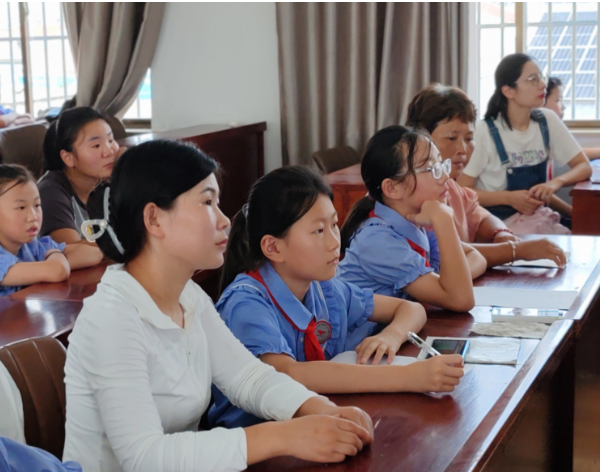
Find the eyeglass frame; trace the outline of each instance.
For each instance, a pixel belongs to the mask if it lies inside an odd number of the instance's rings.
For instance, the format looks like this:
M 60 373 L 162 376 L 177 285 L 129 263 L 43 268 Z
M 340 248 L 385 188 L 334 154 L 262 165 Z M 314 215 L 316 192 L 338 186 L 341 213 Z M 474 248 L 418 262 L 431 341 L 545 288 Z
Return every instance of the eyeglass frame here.
M 518 80 L 514 83 L 516 84 L 524 82 L 529 82 L 533 87 L 537 87 L 539 85 L 540 81 L 547 85 L 548 81 L 548 76 L 543 74 L 537 74 L 533 73 L 535 74 L 530 74 L 528 78 Z M 533 82 L 535 81 L 536 83 Z
M 451 172 L 452 168 L 452 163 L 451 159 L 444 159 L 446 160 L 436 162 L 434 165 L 419 169 L 416 169 L 414 172 L 415 174 L 427 172 L 431 172 L 434 179 L 439 180 L 444 173 L 449 176 Z M 397 174 L 393 177 L 402 177 L 407 174 Z M 439 169 L 439 173 L 436 177 L 436 169 Z

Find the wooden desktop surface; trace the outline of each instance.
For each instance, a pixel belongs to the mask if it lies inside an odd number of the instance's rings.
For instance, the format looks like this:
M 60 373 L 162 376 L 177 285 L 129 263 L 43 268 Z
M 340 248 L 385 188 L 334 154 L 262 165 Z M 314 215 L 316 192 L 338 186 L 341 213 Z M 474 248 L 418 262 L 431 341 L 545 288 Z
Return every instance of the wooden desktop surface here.
M 253 466 L 252 471 L 308 471 L 324 468 L 335 471 L 453 470 L 502 470 L 511 462 L 533 461 L 544 470 L 569 470 L 573 444 L 574 375 L 576 350 L 572 348 L 579 332 L 573 326 L 598 317 L 591 316 L 600 308 L 597 289 L 600 282 L 600 238 L 584 236 L 550 236 L 552 240 L 571 253 L 567 269 L 498 268 L 489 270 L 475 285 L 510 287 L 533 286 L 541 289 L 577 289 L 579 293 L 565 321 L 555 323 L 542 341 L 523 340 L 517 366 L 477 366 L 465 376 L 457 390 L 450 395 L 388 394 L 332 395 L 332 400 L 341 405 L 354 405 L 364 408 L 377 423 L 375 444 L 357 456 L 340 464 L 326 466 L 305 463 L 291 458 L 281 458 Z M 49 335 L 58 336 L 64 341 L 81 308 L 83 299 L 93 293 L 106 266 L 73 272 L 68 281 L 57 284 L 37 284 L 0 300 L 0 345 L 31 337 Z M 489 322 L 489 311 L 476 309 L 469 313 L 455 313 L 430 307 L 422 336 L 468 336 L 474 322 Z M 404 345 L 399 354 L 414 356 L 418 353 L 412 345 Z M 591 337 L 588 343 L 598 346 L 598 330 L 590 330 Z M 598 357 L 595 351 L 588 355 L 595 361 Z
M 517 418 L 529 406 L 529 400 L 562 369 L 562 363 L 567 357 L 573 341 L 570 321 L 562 321 L 554 324 L 542 341 L 523 339 L 517 366 L 478 365 L 465 375 L 456 390 L 450 394 L 417 394 L 405 393 L 381 394 L 327 395 L 330 399 L 340 406 L 357 406 L 365 410 L 372 418 L 375 428 L 375 442 L 356 456 L 339 464 L 319 465 L 287 457 L 275 459 L 249 467 L 251 471 L 271 472 L 327 470 L 331 472 L 352 471 L 386 472 L 397 471 L 466 471 L 481 470 L 488 463 L 504 463 L 503 458 L 496 459 L 493 452 L 512 435 L 520 435 L 518 429 L 511 429 Z M 543 412 L 545 420 L 556 425 L 562 424 L 564 436 L 554 439 L 548 427 L 541 432 L 543 439 L 537 445 L 530 441 L 529 447 L 540 449 L 543 466 L 549 466 L 552 461 L 564 465 L 570 462 L 570 442 L 569 423 L 573 419 L 564 408 L 554 409 L 549 403 Z M 430 318 L 421 334 L 424 338 L 430 335 L 460 337 L 467 337 L 475 318 L 465 314 L 458 315 L 447 313 L 444 319 Z M 413 356 L 418 354 L 416 347 L 404 345 L 399 354 Z M 568 383 L 569 377 L 560 372 L 559 376 Z
M 591 179 L 580 183 L 577 183 L 570 193 L 572 200 L 573 209 L 572 220 L 572 229 L 574 234 L 579 234 L 600 235 L 600 184 L 592 183 Z M 591 161 L 593 172 L 592 180 L 600 181 L 600 159 Z

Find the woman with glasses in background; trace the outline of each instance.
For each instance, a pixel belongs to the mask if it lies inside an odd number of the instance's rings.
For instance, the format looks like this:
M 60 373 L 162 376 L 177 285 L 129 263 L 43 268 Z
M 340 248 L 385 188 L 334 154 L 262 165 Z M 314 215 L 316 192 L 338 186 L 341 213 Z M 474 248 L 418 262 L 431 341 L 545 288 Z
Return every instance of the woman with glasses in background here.
M 556 114 L 544 108 L 546 81 L 534 60 L 526 54 L 518 53 L 504 57 L 495 71 L 495 91 L 489 102 L 484 121 L 477 122 L 474 139 L 476 144 L 471 160 L 457 180 L 460 185 L 474 188 L 478 194 L 480 204 L 505 222 L 509 228 L 522 232 L 527 228 L 532 232 L 569 232 L 555 223 L 559 216 L 543 206 L 549 206 L 566 217 L 570 217 L 570 206 L 554 195 L 559 188 L 590 178 L 592 171 L 589 162 L 579 145 Z M 551 163 L 553 159 L 562 165 L 568 164 L 571 170 L 553 179 Z

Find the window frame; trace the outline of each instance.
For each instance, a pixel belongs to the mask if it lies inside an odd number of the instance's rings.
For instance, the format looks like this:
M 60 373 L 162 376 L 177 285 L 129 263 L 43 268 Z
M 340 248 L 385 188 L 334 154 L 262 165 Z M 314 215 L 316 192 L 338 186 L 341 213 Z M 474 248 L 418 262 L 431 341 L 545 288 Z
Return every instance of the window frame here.
M 28 11 L 27 2 L 18 2 L 18 7 L 20 27 L 20 37 L 22 61 L 24 89 L 24 100 L 25 112 L 33 115 L 34 111 L 33 90 L 33 86 L 31 78 L 32 71 L 30 46 L 31 36 L 29 30 Z M 150 130 L 152 118 L 130 118 L 121 120 L 126 129 L 139 130 Z
M 524 2 L 515 2 L 515 15 L 516 39 L 515 52 L 525 52 L 526 46 L 525 21 Z M 565 125 L 570 129 L 597 129 L 600 125 L 600 118 L 592 120 L 564 120 Z M 513 25 L 502 22 L 498 24 L 488 25 L 477 25 L 478 39 L 480 35 L 479 31 L 483 28 L 501 28 L 502 48 L 504 48 L 504 27 Z M 597 89 L 596 106 L 600 106 L 600 71 L 596 76 Z M 600 39 L 600 19 L 598 22 L 597 43 Z M 549 2 L 549 15 L 552 15 L 552 2 Z M 597 70 L 600 70 L 600 62 L 597 55 Z M 553 22 L 549 21 L 550 24 L 562 22 Z M 600 16 L 600 4 L 598 13 Z M 480 76 L 478 69 L 478 81 Z M 479 53 L 479 43 L 478 45 L 478 55 Z M 576 48 L 576 44 L 571 47 Z M 504 5 L 501 6 L 504 10 Z M 600 47 L 599 43 L 597 47 Z

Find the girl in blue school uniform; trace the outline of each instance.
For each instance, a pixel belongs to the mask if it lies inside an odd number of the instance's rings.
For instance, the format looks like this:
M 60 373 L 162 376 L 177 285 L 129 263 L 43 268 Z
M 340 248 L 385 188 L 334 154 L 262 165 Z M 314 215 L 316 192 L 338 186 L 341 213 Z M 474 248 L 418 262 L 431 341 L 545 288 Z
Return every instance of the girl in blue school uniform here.
M 486 261 L 480 253 L 460 240 L 454 224 L 452 210 L 446 204 L 451 160 L 441 161 L 439 152 L 428 136 L 418 131 L 400 126 L 391 126 L 377 132 L 369 141 L 361 166 L 362 177 L 368 190 L 368 195 L 356 203 L 342 228 L 342 247 L 345 251 L 345 257 L 338 267 L 338 277 L 342 280 L 382 295 L 404 298 L 409 296 L 420 301 L 455 311 L 467 311 L 473 307 L 474 300 L 472 280 L 486 271 Z
M 421 305 L 403 300 L 373 294 L 372 290 L 364 289 L 334 278 L 340 255 L 340 241 L 331 188 L 318 175 L 301 166 L 276 169 L 255 183 L 245 206 L 235 217 L 228 244 L 221 287 L 224 291 L 216 307 L 222 318 L 235 335 L 255 356 L 318 393 L 453 391 L 463 373 L 461 356 L 441 356 L 406 366 L 378 365 L 385 354 L 389 363 L 407 337 L 407 331 L 419 331 L 426 321 L 425 311 Z M 233 405 L 215 388 L 215 403 L 209 413 L 209 421 L 214 425 L 231 427 L 251 425 L 261 420 Z M 357 364 L 341 364 L 327 361 L 341 352 L 353 349 L 357 352 Z M 376 335 L 365 338 L 364 326 L 371 322 L 388 323 L 387 327 Z M 365 365 L 372 358 L 372 365 Z
M 28 285 L 43 282 L 60 282 L 68 278 L 71 270 L 90 266 L 100 262 L 91 248 L 80 245 L 72 245 L 58 244 L 48 236 L 36 239 L 42 223 L 42 212 L 39 192 L 35 182 L 27 169 L 20 165 L 0 165 L 0 296 L 8 295 Z

